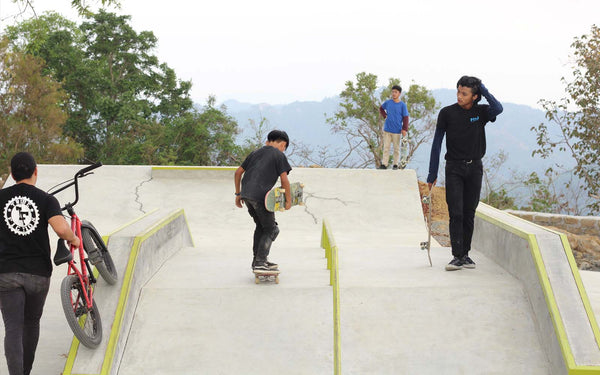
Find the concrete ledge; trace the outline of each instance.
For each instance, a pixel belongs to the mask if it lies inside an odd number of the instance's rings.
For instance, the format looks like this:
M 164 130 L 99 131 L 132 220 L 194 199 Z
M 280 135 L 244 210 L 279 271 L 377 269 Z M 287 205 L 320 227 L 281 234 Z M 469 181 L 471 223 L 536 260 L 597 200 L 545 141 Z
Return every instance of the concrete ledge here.
M 169 212 L 157 210 L 135 220 L 109 236 L 107 242 L 109 250 L 119 273 L 119 282 L 113 287 L 99 280 L 95 297 L 103 323 L 103 341 L 97 349 L 92 350 L 79 345 L 78 340 L 74 337 L 63 374 L 68 375 L 112 375 L 117 374 L 142 288 L 160 268 L 166 260 L 183 247 L 194 246 L 184 213 L 182 209 Z
M 600 332 L 583 285 L 570 248 L 566 236 L 539 226 L 484 204 L 480 202 L 475 221 L 475 230 L 472 244 L 473 248 L 487 255 L 522 282 L 530 300 L 537 322 L 538 332 L 553 374 L 600 374 Z

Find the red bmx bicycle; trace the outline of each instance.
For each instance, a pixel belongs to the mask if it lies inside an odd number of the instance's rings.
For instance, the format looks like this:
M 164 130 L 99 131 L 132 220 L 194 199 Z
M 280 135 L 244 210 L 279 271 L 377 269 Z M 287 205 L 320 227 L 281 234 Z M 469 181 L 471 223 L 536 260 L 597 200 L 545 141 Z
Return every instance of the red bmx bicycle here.
M 68 212 L 71 222 L 71 228 L 80 240 L 80 245 L 77 249 L 72 244 L 68 250 L 64 240 L 59 239 L 54 261 L 57 266 L 64 263 L 68 263 L 67 275 L 63 280 L 61 286 L 61 299 L 64 312 L 68 323 L 74 334 L 83 345 L 89 348 L 96 348 L 102 340 L 102 327 L 100 315 L 94 299 L 94 285 L 97 281 L 92 270 L 92 265 L 96 267 L 99 273 L 108 284 L 115 284 L 118 279 L 116 268 L 105 244 L 98 232 L 89 221 L 79 219 L 73 208 L 79 199 L 78 179 L 93 173 L 91 171 L 101 166 L 100 162 L 79 170 L 74 177 L 56 186 L 49 194 L 56 194 L 72 186 L 75 188 L 75 201 L 67 204 L 61 209 Z

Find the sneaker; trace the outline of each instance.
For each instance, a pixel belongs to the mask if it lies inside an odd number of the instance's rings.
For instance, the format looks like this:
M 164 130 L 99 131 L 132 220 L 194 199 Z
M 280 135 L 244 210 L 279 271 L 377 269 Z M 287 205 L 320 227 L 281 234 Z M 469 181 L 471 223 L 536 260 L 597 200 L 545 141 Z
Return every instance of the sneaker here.
M 267 263 L 268 262 L 256 262 L 253 267 L 253 270 L 258 271 L 269 271 L 269 267 Z
M 393 170 L 397 170 L 398 169 L 398 165 L 393 165 Z
M 267 260 L 266 263 L 270 271 L 271 270 L 278 270 L 278 265 L 279 264 L 273 263 Z
M 383 165 L 380 165 L 378 169 L 386 170 L 387 168 L 387 166 L 382 164 Z
M 445 271 L 450 271 L 459 270 L 463 268 L 463 263 L 461 259 L 457 257 L 454 257 L 453 260 L 448 263 L 445 268 L 447 270 Z
M 463 267 L 469 269 L 474 269 L 476 268 L 476 264 L 475 263 L 469 256 L 466 255 L 461 258 L 461 262 L 463 263 Z

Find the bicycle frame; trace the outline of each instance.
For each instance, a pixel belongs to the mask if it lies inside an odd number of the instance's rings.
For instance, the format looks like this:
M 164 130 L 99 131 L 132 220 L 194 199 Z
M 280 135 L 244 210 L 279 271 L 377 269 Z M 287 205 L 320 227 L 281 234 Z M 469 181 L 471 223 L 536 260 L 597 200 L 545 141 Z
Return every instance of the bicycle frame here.
M 79 264 L 81 264 L 81 271 L 77 266 L 74 255 L 72 260 L 68 262 L 68 266 L 67 275 L 77 275 L 81 284 L 87 308 L 91 310 L 93 302 L 93 290 L 92 285 L 96 283 L 96 279 L 93 274 L 88 260 L 85 256 L 84 246 L 81 231 L 81 221 L 72 208 L 73 207 L 69 207 L 68 211 L 71 218 L 71 228 L 72 230 L 80 240 L 80 246 L 77 248 L 71 244 L 70 250 L 73 255 L 77 252 L 79 257 Z
M 82 287 L 83 295 L 87 309 L 91 309 L 93 305 L 93 290 L 92 285 L 96 283 L 96 279 L 93 274 L 89 261 L 86 257 L 82 235 L 82 222 L 76 214 L 73 207 L 79 201 L 78 182 L 78 178 L 86 176 L 92 170 L 101 166 L 101 163 L 97 163 L 84 168 L 76 173 L 72 181 L 53 192 L 50 194 L 56 194 L 72 186 L 75 186 L 75 199 L 72 203 L 68 203 L 60 210 L 68 212 L 71 220 L 71 229 L 80 240 L 80 244 L 78 248 L 70 244 L 69 250 L 71 254 L 71 258 L 68 263 L 67 275 L 77 275 Z M 75 254 L 79 255 L 78 256 L 80 267 L 77 266 Z

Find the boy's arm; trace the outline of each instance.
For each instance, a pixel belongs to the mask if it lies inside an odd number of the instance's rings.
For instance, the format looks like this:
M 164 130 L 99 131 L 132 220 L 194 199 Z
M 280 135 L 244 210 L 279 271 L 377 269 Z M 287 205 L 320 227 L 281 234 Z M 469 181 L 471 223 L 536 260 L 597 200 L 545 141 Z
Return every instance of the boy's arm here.
M 243 202 L 241 199 L 241 180 L 242 176 L 245 171 L 242 167 L 239 167 L 235 172 L 234 176 L 235 192 L 235 203 L 237 207 L 242 208 L 243 206 Z
M 382 117 L 385 119 L 387 118 L 387 114 L 382 105 L 381 107 L 380 105 L 379 110 L 379 111 Z
M 286 200 L 285 209 L 288 210 L 291 208 L 291 194 L 290 183 L 288 178 L 288 174 L 287 172 L 283 172 L 280 176 L 282 189 L 285 189 L 285 198 Z
M 503 107 L 501 103 L 496 99 L 482 83 L 480 86 L 480 91 L 483 97 L 485 97 L 489 105 L 488 114 L 490 121 L 494 122 L 496 120 L 496 116 L 503 112 Z

